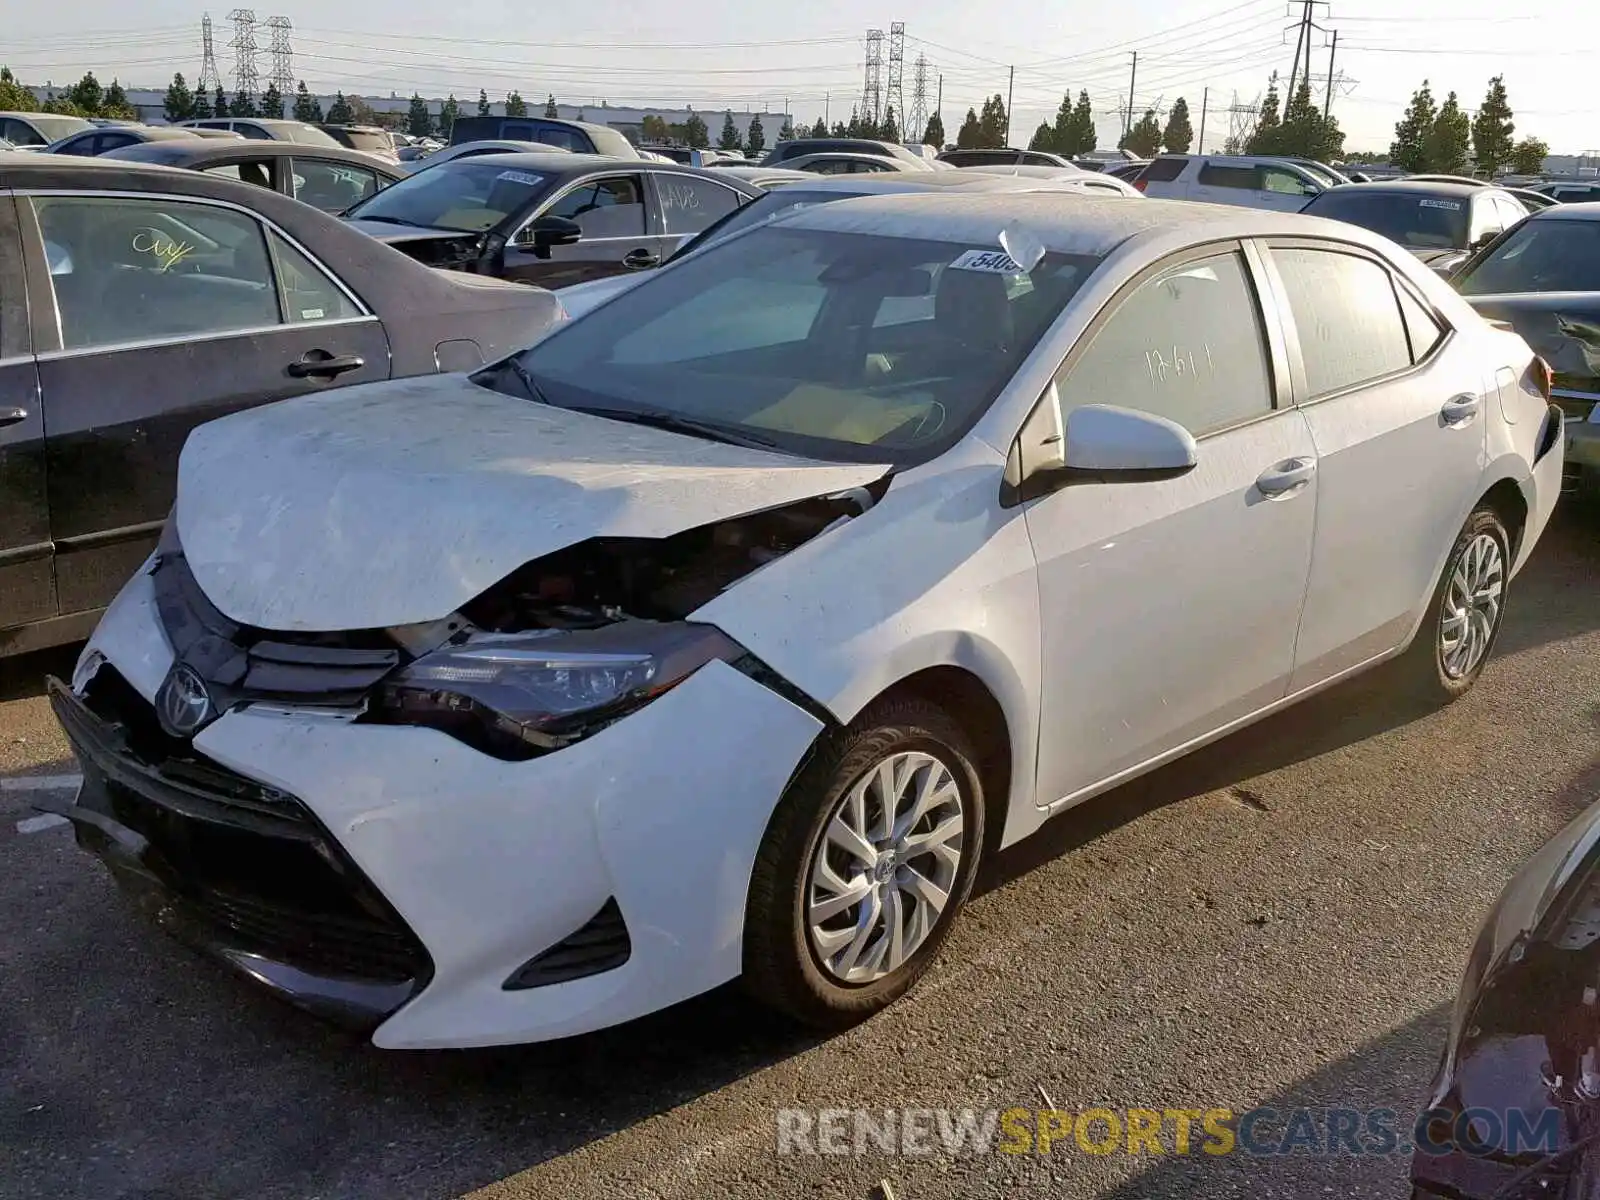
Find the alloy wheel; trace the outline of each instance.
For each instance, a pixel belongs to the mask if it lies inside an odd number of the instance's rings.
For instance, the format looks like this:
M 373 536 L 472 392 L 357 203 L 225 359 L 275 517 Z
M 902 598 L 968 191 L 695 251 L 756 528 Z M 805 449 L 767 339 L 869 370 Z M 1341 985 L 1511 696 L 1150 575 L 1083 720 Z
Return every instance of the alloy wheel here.
M 1478 533 L 1459 556 L 1446 588 L 1440 614 L 1438 638 L 1439 663 L 1446 676 L 1453 680 L 1463 679 L 1479 667 L 1489 651 L 1500 617 L 1505 581 L 1505 561 L 1499 540 L 1488 533 Z
M 958 879 L 966 847 L 966 822 L 961 790 L 951 770 L 937 758 L 922 751 L 903 751 L 887 756 L 863 774 L 844 794 L 813 846 L 807 879 L 805 920 L 812 950 L 824 971 L 838 981 L 854 985 L 870 984 L 896 971 L 918 951 L 937 927 Z

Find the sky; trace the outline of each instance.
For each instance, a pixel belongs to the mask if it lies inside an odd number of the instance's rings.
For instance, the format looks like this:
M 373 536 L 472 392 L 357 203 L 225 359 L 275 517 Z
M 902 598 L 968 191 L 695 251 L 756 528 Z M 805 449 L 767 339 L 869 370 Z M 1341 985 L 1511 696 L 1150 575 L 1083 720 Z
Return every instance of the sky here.
M 1011 143 L 1025 145 L 1037 123 L 1052 116 L 1064 90 L 1090 92 L 1103 147 L 1114 146 L 1129 92 L 1133 51 L 1140 55 L 1133 87 L 1135 113 L 1186 98 L 1198 131 L 1204 92 L 1210 88 L 1204 148 L 1218 150 L 1234 118 L 1228 108 L 1258 100 L 1274 70 L 1288 79 L 1302 0 L 1116 0 L 1043 7 L 1029 0 L 923 0 L 920 5 L 814 0 L 805 5 L 731 3 L 727 0 L 600 0 L 544 5 L 473 0 L 323 0 L 313 8 L 294 0 L 265 0 L 256 15 L 289 17 L 296 75 L 318 92 L 472 97 L 483 87 L 497 100 L 513 88 L 531 100 L 552 93 L 563 103 L 786 111 L 808 123 L 821 115 L 845 119 L 862 96 L 867 28 L 905 21 L 903 99 L 912 108 L 918 56 L 926 58 L 927 108 L 934 109 L 942 78 L 942 112 L 948 136 L 985 96 L 1014 89 Z M 1592 82 L 1580 66 L 1600 45 L 1600 5 L 1576 0 L 1389 0 L 1317 2 L 1311 77 L 1320 99 L 1327 86 L 1331 37 L 1337 32 L 1333 110 L 1347 134 L 1346 150 L 1387 150 L 1402 109 L 1426 77 L 1439 100 L 1454 89 L 1469 112 L 1480 104 L 1491 76 L 1503 73 L 1520 136 L 1539 136 L 1557 153 L 1600 152 Z M 72 0 L 70 28 L 51 5 L 21 4 L 9 15 L 1 54 L 23 82 L 68 84 L 88 69 L 131 86 L 162 86 L 179 70 L 193 83 L 199 74 L 201 9 L 181 0 Z M 212 10 L 218 66 L 233 91 L 233 27 L 220 7 Z M 266 73 L 268 32 L 258 26 L 259 69 Z M 882 74 L 889 82 L 888 37 Z

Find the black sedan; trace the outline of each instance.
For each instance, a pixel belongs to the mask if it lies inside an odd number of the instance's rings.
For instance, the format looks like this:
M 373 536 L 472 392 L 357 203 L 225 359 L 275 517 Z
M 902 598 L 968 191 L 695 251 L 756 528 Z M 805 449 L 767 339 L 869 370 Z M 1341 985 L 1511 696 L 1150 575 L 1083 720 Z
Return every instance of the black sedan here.
M 467 270 L 552 288 L 659 265 L 682 242 L 761 193 L 755 185 L 727 175 L 666 163 L 567 153 L 514 153 L 446 162 L 419 171 L 345 213 L 354 227 L 432 266 Z
M 547 291 L 425 269 L 305 204 L 213 175 L 138 166 L 106 159 L 13 154 L 0 156 L 0 194 L 14 190 L 14 203 L 0 204 L 0 656 L 79 637 L 152 548 L 173 500 L 178 453 L 193 426 L 235 410 L 352 383 L 470 369 L 535 341 L 562 313 Z
M 1484 316 L 1507 322 L 1538 352 L 1553 371 L 1552 398 L 1565 412 L 1566 471 L 1582 492 L 1600 496 L 1600 204 L 1560 204 L 1532 215 L 1459 269 L 1452 279 L 1459 292 Z
M 292 142 L 192 137 L 150 142 L 106 152 L 104 159 L 171 166 L 234 179 L 288 195 L 325 212 L 337 214 L 403 177 L 398 163 L 342 147 L 311 145 Z
M 1475 183 L 1399 181 L 1379 183 L 1353 184 L 1328 189 L 1313 197 L 1302 210 L 1307 214 L 1350 223 L 1372 230 L 1402 245 L 1438 273 L 1447 274 L 1472 253 L 1527 216 L 1525 207 L 1503 189 Z

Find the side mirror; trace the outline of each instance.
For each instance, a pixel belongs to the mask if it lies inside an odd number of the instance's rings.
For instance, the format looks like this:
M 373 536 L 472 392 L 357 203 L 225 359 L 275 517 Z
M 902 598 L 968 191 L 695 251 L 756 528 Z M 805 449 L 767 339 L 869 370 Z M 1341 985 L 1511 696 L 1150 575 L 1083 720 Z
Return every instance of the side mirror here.
M 1137 410 L 1099 404 L 1079 407 L 1063 417 L 1057 387 L 1052 384 L 1019 433 L 1007 462 L 1002 500 L 1006 504 L 1020 503 L 1062 487 L 1078 484 L 1148 482 L 1177 478 L 1194 469 L 1198 454 L 1193 436 L 1177 422 Z
M 556 216 L 541 216 L 532 221 L 525 229 L 524 240 L 531 243 L 536 257 L 547 259 L 553 246 L 574 244 L 581 240 L 582 230 L 578 223 L 570 219 Z

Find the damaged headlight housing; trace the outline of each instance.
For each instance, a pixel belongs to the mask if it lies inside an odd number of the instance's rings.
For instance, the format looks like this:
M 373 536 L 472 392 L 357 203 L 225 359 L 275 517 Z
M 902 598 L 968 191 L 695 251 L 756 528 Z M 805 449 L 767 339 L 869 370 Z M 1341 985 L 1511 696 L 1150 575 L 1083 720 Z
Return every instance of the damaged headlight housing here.
M 732 662 L 745 654 L 741 647 L 712 626 L 683 622 L 661 623 L 633 619 L 586 630 L 540 630 L 511 634 L 475 634 L 420 657 L 387 680 L 373 717 L 384 722 L 436 727 L 498 758 L 523 759 L 572 743 L 665 692 L 714 659 Z

